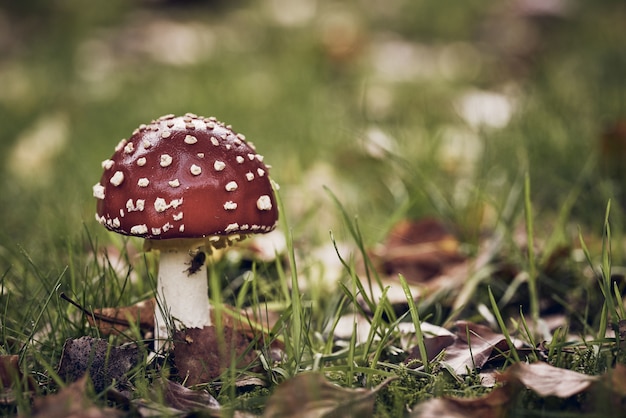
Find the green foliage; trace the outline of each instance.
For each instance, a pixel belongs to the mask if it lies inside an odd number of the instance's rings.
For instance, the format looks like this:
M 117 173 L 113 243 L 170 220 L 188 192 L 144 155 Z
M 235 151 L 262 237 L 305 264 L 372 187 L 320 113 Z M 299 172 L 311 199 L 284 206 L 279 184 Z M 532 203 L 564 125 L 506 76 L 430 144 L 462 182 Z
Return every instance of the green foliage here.
M 163 114 L 193 112 L 226 120 L 253 141 L 272 166 L 272 177 L 281 184 L 281 229 L 287 240 L 286 256 L 268 263 L 225 257 L 213 265 L 212 299 L 241 308 L 281 312 L 273 334 L 285 343 L 285 360 L 273 361 L 266 341 L 260 375 L 270 386 L 242 393 L 235 388 L 236 372 L 224 374 L 224 390 L 209 387 L 225 406 L 260 413 L 276 385 L 307 370 L 321 371 L 336 384 L 351 388 L 371 388 L 392 376 L 398 377 L 377 393 L 376 415 L 397 416 L 413 405 L 441 396 L 475 397 L 488 391 L 477 374 L 459 378 L 425 359 L 424 336 L 417 330 L 421 356 L 412 369 L 402 362 L 400 323 L 449 325 L 458 319 L 487 320 L 505 336 L 511 350 L 504 354 L 508 365 L 526 358 L 513 347 L 514 337 L 541 344 L 537 331 L 543 315 L 562 314 L 566 324 L 551 332 L 544 359 L 553 365 L 597 376 L 626 359 L 618 321 L 626 319 L 623 295 L 625 172 L 607 170 L 613 157 L 621 163 L 626 155 L 603 155 L 602 133 L 626 116 L 626 57 L 623 52 L 625 9 L 622 1 L 587 2 L 559 16 L 524 16 L 494 1 L 453 4 L 429 0 L 314 2 L 313 15 L 287 25 L 275 2 L 151 2 L 97 1 L 87 8 L 73 0 L 55 1 L 30 0 L 0 5 L 0 77 L 3 81 L 0 97 L 0 354 L 18 354 L 21 370 L 36 381 L 36 395 L 55 393 L 62 385 L 55 373 L 65 339 L 100 335 L 81 312 L 60 297 L 63 292 L 87 309 L 131 305 L 152 295 L 156 274 L 155 255 L 141 253 L 141 242 L 108 234 L 94 221 L 91 191 L 116 143 L 139 125 Z M 460 241 L 463 254 L 480 255 L 489 236 L 489 261 L 465 280 L 457 294 L 431 292 L 415 303 L 405 280 L 398 281 L 410 302 L 400 310 L 388 300 L 389 289 L 369 255 L 398 219 L 429 216 L 441 218 Z M 494 94 L 512 106 L 508 121 L 501 125 L 469 121 L 462 101 L 477 92 Z M 526 410 L 575 411 L 585 405 L 586 399 L 546 400 L 527 393 L 511 416 L 524 415 Z M 332 339 L 342 314 L 363 314 L 370 329 L 365 341 Z M 131 376 L 137 398 L 150 397 L 153 382 L 172 371 L 145 365 Z M 313 262 L 312 251 L 325 244 L 333 245 L 342 270 L 337 279 Z M 0 414 L 28 413 L 32 399 L 21 381 L 13 404 L 0 406 Z M 112 338 L 112 344 L 141 340 L 138 329 Z M 45 151 L 35 159 L 20 157 L 20 144 Z M 347 50 L 333 49 L 344 34 L 351 43 Z M 518 227 L 524 223 L 527 241 L 520 247 Z M 337 29 L 355 29 L 353 38 Z M 328 281 L 340 282 L 329 291 Z M 342 250 L 347 241 L 353 253 Z

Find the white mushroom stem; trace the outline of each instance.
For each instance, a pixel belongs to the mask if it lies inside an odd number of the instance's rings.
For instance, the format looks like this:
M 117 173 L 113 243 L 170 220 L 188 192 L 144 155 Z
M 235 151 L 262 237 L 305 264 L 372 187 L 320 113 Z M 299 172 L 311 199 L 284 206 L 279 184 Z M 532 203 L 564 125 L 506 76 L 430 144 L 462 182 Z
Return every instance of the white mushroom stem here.
M 189 252 L 188 247 L 180 248 L 171 248 L 161 248 L 157 286 L 157 303 L 155 313 L 155 352 L 163 348 L 168 338 L 173 333 L 174 329 L 189 328 L 199 328 L 211 325 L 207 277 L 203 263 L 199 266 L 192 266 L 198 270 L 190 270 L 193 257 Z

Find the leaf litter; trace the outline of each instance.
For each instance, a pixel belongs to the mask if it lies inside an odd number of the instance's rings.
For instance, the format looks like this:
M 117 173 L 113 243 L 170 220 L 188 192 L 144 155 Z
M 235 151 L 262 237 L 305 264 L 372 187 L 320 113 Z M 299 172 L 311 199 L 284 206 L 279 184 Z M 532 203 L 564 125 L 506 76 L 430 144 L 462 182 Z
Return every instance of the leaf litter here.
M 619 366 L 602 376 L 591 376 L 551 366 L 546 363 L 516 363 L 500 372 L 502 361 L 509 358 L 511 348 L 506 337 L 487 326 L 469 321 L 455 321 L 450 329 L 423 322 L 421 326 L 428 360 L 456 376 L 479 374 L 482 387 L 493 388 L 484 396 L 464 398 L 442 396 L 420 404 L 410 415 L 417 417 L 444 416 L 503 417 L 525 387 L 539 396 L 565 398 L 607 387 L 614 396 L 626 395 L 626 368 Z M 226 305 L 219 330 L 215 327 L 180 330 L 174 334 L 171 360 L 180 383 L 165 379 L 153 382 L 152 392 L 164 394 L 161 402 L 142 399 L 132 401 L 140 416 L 153 416 L 163 412 L 163 401 L 171 414 L 203 411 L 211 416 L 220 416 L 220 404 L 204 388 L 208 382 L 219 388 L 220 375 L 234 365 L 237 370 L 264 370 L 257 368 L 259 333 L 277 349 L 282 349 L 282 342 L 269 331 L 279 320 L 280 313 L 257 319 L 254 310 L 239 311 Z M 457 292 L 470 273 L 493 259 L 494 251 L 493 243 L 472 262 L 462 251 L 459 243 L 439 221 L 428 219 L 417 223 L 403 221 L 393 228 L 385 245 L 370 252 L 374 262 L 385 278 L 385 285 L 398 287 L 397 275 L 404 274 L 417 291 L 413 294 L 419 299 L 442 290 Z M 373 415 L 375 398 L 389 383 L 389 379 L 373 389 L 348 389 L 329 382 L 323 373 L 308 372 L 296 375 L 277 387 L 266 405 L 264 417 L 295 416 L 316 417 Z M 58 373 L 67 381 L 75 383 L 60 391 L 57 396 L 77 396 L 66 391 L 90 375 L 95 391 L 101 391 L 113 383 L 124 382 L 129 371 L 136 362 L 136 353 L 117 347 L 109 347 L 107 340 L 84 338 L 66 341 Z M 120 335 L 136 326 L 148 337 L 154 322 L 154 299 L 149 299 L 128 307 L 95 309 L 91 312 L 84 310 L 87 320 L 103 335 Z M 419 367 L 422 358 L 412 323 L 400 322 L 397 326 L 400 333 L 397 341 L 406 355 L 401 362 L 408 368 Z M 370 335 L 371 323 L 364 310 L 343 316 L 330 337 L 338 341 L 351 339 L 355 322 L 361 336 Z M 532 347 L 520 340 L 513 339 L 513 347 L 520 352 L 535 354 L 545 349 L 542 345 Z M 264 387 L 267 383 L 260 379 L 242 375 L 238 387 Z M 474 289 L 462 297 L 469 298 Z M 102 362 L 106 352 L 106 367 Z M 537 359 L 531 355 L 526 360 Z

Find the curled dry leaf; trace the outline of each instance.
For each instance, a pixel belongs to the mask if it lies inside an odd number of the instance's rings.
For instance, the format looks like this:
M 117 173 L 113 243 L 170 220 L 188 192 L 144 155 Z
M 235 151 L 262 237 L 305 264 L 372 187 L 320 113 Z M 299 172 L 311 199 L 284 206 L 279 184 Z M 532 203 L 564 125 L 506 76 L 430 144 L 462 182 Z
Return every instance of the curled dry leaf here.
M 255 352 L 250 350 L 250 345 L 252 341 L 239 331 L 227 326 L 223 326 L 223 332 L 218 332 L 214 326 L 199 328 L 192 328 L 175 332 L 173 338 L 174 346 L 173 353 L 174 363 L 178 371 L 180 378 L 184 380 L 188 386 L 210 382 L 216 378 L 234 363 L 239 368 L 249 367 L 257 358 Z
M 86 392 L 87 382 L 88 376 L 83 377 L 64 388 L 56 394 L 35 399 L 32 410 L 32 417 L 39 418 L 112 418 L 124 416 L 121 412 L 111 408 L 100 408 L 93 404 Z
M 509 351 L 509 347 L 504 335 L 492 331 L 489 327 L 465 321 L 458 321 L 455 325 L 457 329 L 455 343 L 445 349 L 445 356 L 443 362 L 458 374 L 462 375 L 474 370 L 482 368 L 494 356 L 500 353 Z M 518 348 L 522 346 L 522 342 L 514 340 L 514 343 Z
M 126 374 L 138 363 L 139 355 L 137 347 L 110 347 L 107 340 L 94 338 L 85 336 L 77 339 L 69 339 L 65 342 L 58 370 L 58 375 L 67 382 L 77 381 L 88 373 L 93 382 L 94 388 L 97 392 L 101 392 L 111 385 L 115 380 L 118 384 L 124 382 Z
M 476 263 L 469 263 L 465 256 L 460 250 L 460 243 L 447 229 L 443 223 L 435 219 L 428 218 L 417 221 L 403 220 L 394 226 L 383 243 L 370 252 L 370 258 L 382 276 L 383 287 L 388 287 L 386 298 L 397 309 L 403 309 L 407 303 L 405 294 L 398 280 L 399 275 L 405 277 L 413 298 L 417 299 L 434 292 L 451 292 L 458 293 L 467 277 L 471 274 L 471 270 L 476 267 Z M 382 295 L 381 290 L 374 286 L 371 297 L 377 304 Z
M 385 243 L 373 252 L 374 258 L 383 273 L 391 278 L 401 274 L 406 278 L 409 283 L 423 283 L 445 273 L 447 269 L 464 261 L 465 257 L 459 252 L 459 241 L 437 220 L 428 218 L 416 222 L 405 220 L 398 223 L 391 230 Z
M 24 375 L 20 369 L 19 364 L 19 355 L 0 355 L 0 405 L 5 404 L 3 405 L 13 404 L 15 400 L 14 390 L 26 390 L 32 392 L 35 390 L 36 384 L 33 378 L 29 375 L 24 381 Z M 21 386 L 21 382 L 25 382 L 25 386 Z
M 379 390 L 386 386 L 393 378 L 388 379 L 373 389 L 346 389 L 331 383 L 324 378 L 322 374 L 312 373 L 303 373 L 282 383 L 270 398 L 265 409 L 264 418 L 285 418 L 296 417 L 300 418 L 345 417 L 368 417 L 373 415 L 375 397 Z
M 153 332 L 154 326 L 154 316 L 156 300 L 153 298 L 142 301 L 130 306 L 115 308 L 109 308 L 93 309 L 93 315 L 87 315 L 87 319 L 91 326 L 96 326 L 99 330 L 101 335 L 107 336 L 113 334 L 113 335 L 125 332 L 129 329 L 131 324 L 136 324 L 144 334 Z
M 129 329 L 131 323 L 136 324 L 146 336 L 154 330 L 154 316 L 156 301 L 154 297 L 126 307 L 93 309 L 93 313 L 86 315 L 88 322 L 93 326 L 97 327 L 101 335 L 105 336 L 125 332 Z M 259 333 L 263 333 L 264 341 L 268 342 L 273 348 L 282 348 L 283 344 L 270 331 L 280 317 L 278 313 L 265 309 L 240 311 L 231 306 L 223 305 L 221 322 L 229 327 L 240 331 L 251 339 L 256 338 Z M 210 313 L 212 322 L 217 322 L 216 311 L 211 309 Z
M 522 384 L 542 397 L 553 396 L 561 398 L 567 398 L 585 391 L 593 384 L 599 380 L 599 376 L 592 376 L 565 369 L 555 367 L 545 363 L 534 363 L 530 364 L 522 363 L 516 363 L 508 369 L 500 378 L 501 381 L 508 382 L 516 381 Z
M 162 382 L 162 386 L 165 402 L 169 406 L 179 411 L 187 412 L 204 410 L 208 410 L 214 412 L 219 416 L 220 405 L 216 399 L 205 390 L 194 390 L 187 388 L 180 384 L 167 380 Z
M 436 398 L 419 405 L 410 415 L 411 418 L 501 418 L 508 416 L 508 408 L 512 398 L 511 387 L 500 387 L 483 396 L 475 398 L 456 398 L 448 397 Z

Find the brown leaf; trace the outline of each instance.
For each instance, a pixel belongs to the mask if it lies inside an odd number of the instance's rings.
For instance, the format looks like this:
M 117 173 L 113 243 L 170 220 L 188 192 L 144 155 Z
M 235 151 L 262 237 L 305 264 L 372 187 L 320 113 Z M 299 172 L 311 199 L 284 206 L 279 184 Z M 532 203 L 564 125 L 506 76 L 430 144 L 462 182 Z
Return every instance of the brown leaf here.
M 137 364 L 139 357 L 138 349 L 134 347 L 110 347 L 107 340 L 94 338 L 85 336 L 77 339 L 67 339 L 64 345 L 58 371 L 60 377 L 69 382 L 76 381 L 81 378 L 88 372 L 93 382 L 96 392 L 101 392 L 111 385 L 113 381 L 123 382 L 128 371 Z
M 456 338 L 450 335 L 437 335 L 439 336 L 427 337 L 424 338 L 424 343 L 427 354 L 428 361 L 432 361 L 436 356 L 449 347 L 455 342 Z M 406 361 L 417 360 L 421 360 L 421 356 L 419 346 L 415 346 L 410 351 Z
M 203 410 L 210 410 L 219 414 L 220 406 L 217 400 L 205 390 L 194 390 L 187 388 L 180 384 L 167 380 L 162 382 L 165 401 L 167 405 L 179 411 L 187 412 Z
M 144 334 L 152 333 L 154 328 L 154 313 L 157 299 L 151 298 L 126 307 L 93 309 L 93 315 L 87 315 L 87 319 L 90 324 L 97 327 L 100 333 L 105 336 L 113 334 L 117 334 L 127 331 L 130 323 L 136 323 Z M 270 346 L 277 348 L 283 348 L 283 343 L 273 335 L 270 330 L 278 320 L 279 316 L 276 312 L 263 310 L 259 313 L 250 309 L 240 311 L 225 304 L 220 311 L 222 315 L 222 323 L 226 326 L 240 330 L 251 338 L 255 338 L 259 332 L 264 333 L 264 340 L 269 342 Z M 212 309 L 210 313 L 212 322 L 216 322 L 216 311 Z
M 111 408 L 99 408 L 90 400 L 86 392 L 87 380 L 87 376 L 85 376 L 63 389 L 56 394 L 38 398 L 34 402 L 32 412 L 32 416 L 38 418 L 107 418 L 122 417 L 121 412 Z
M 458 374 L 465 374 L 469 371 L 482 368 L 492 356 L 502 351 L 508 351 L 509 348 L 505 338 L 502 334 L 496 333 L 489 328 L 485 326 L 464 321 L 459 321 L 455 324 L 458 330 L 456 334 L 457 338 L 455 342 L 445 350 L 445 356 L 443 362 L 449 366 Z
M 0 381 L 2 385 L 2 388 L 7 388 L 11 387 L 13 383 L 17 380 L 21 379 L 22 374 L 19 368 L 19 364 L 18 363 L 19 359 L 19 355 L 0 355 Z
M 33 378 L 29 375 L 24 381 L 24 375 L 19 367 L 19 355 L 0 355 L 0 404 L 10 405 L 14 403 L 16 399 L 15 394 L 15 390 L 25 390 L 33 392 L 35 391 L 36 384 Z M 20 385 L 20 383 L 25 383 L 25 387 Z
M 608 372 L 608 378 L 605 379 L 613 392 L 622 397 L 626 397 L 626 365 L 620 364 L 618 363 L 614 369 Z
M 449 233 L 443 224 L 435 219 L 428 218 L 418 221 L 411 221 L 405 220 L 400 222 L 391 230 L 385 243 L 373 253 L 383 273 L 391 277 L 396 277 L 401 273 L 409 282 L 416 283 L 424 282 L 442 274 L 448 268 L 461 262 L 466 259 L 459 251 L 459 242 L 453 235 Z
M 508 416 L 509 404 L 512 396 L 510 387 L 505 386 L 495 389 L 486 395 L 475 398 L 456 398 L 448 397 L 436 398 L 419 405 L 410 416 L 412 418 L 502 418 Z
M 370 417 L 373 413 L 375 397 L 378 391 L 391 381 L 389 379 L 373 389 L 347 389 L 328 382 L 321 373 L 303 373 L 282 383 L 270 398 L 265 409 L 264 418 L 287 418 L 291 417 L 306 418 L 357 417 Z
M 174 332 L 174 345 L 173 355 L 175 365 L 178 370 L 178 375 L 185 381 L 188 386 L 210 382 L 231 366 L 233 360 L 238 368 L 244 368 L 250 365 L 256 358 L 256 354 L 252 351 L 247 351 L 252 340 L 239 331 L 227 326 L 223 326 L 223 333 L 218 333 L 214 326 L 199 328 L 192 328 Z
M 87 319 L 90 325 L 97 327 L 101 335 L 107 336 L 113 334 L 113 335 L 125 332 L 130 328 L 129 324 L 136 323 L 143 332 L 153 332 L 154 326 L 154 315 L 156 300 L 151 298 L 126 307 L 93 309 L 93 315 L 87 315 Z
M 599 377 L 587 375 L 565 369 L 555 367 L 545 363 L 538 362 L 530 364 L 522 363 L 517 363 L 512 366 L 502 375 L 500 380 L 507 382 L 515 381 L 519 382 L 542 397 L 551 396 L 555 396 L 561 398 L 567 398 L 585 391 L 594 383 L 598 381 Z

